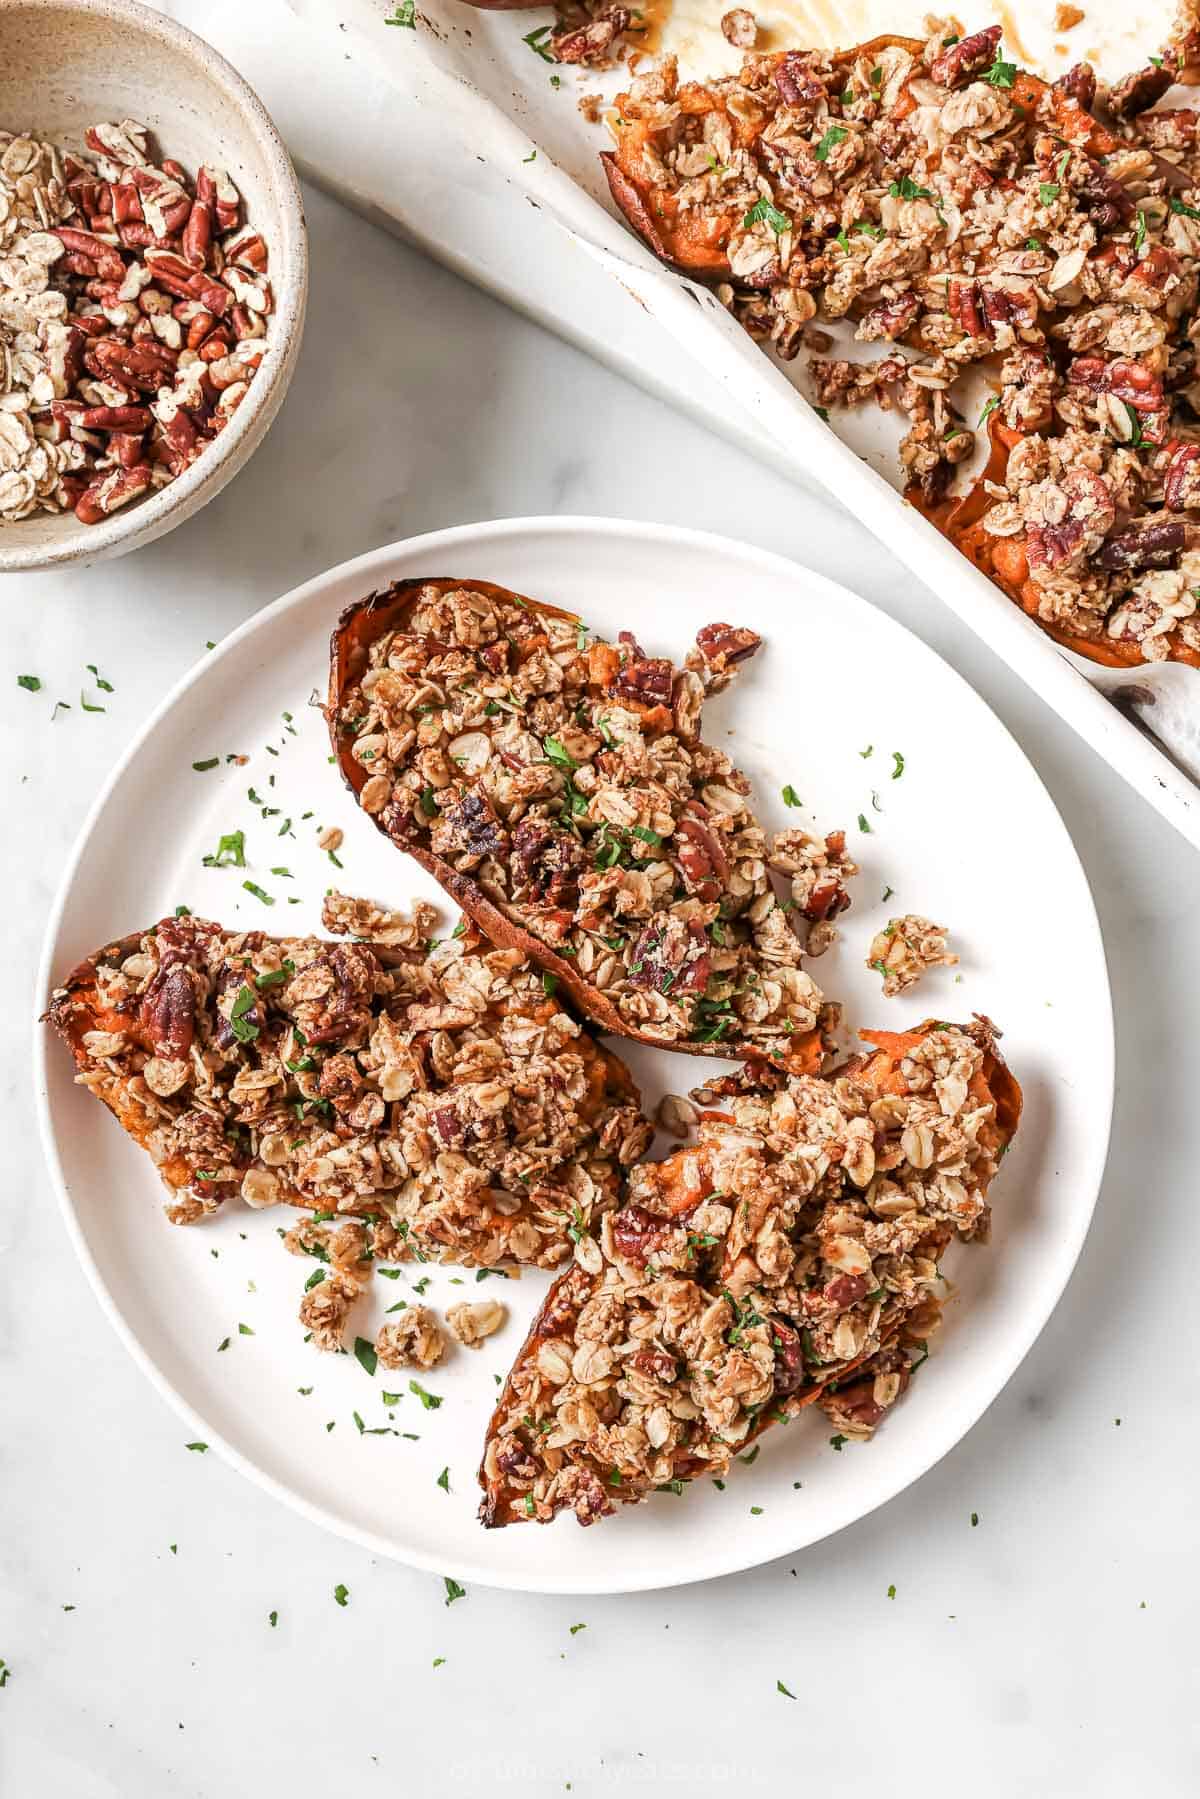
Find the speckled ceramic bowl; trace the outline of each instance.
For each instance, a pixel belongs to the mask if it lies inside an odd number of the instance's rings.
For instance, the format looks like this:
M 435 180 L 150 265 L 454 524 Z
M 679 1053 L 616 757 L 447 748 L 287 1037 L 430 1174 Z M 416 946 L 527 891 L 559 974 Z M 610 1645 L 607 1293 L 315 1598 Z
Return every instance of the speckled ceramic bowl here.
M 0 0 L 0 127 L 46 135 L 67 146 L 80 145 L 84 128 L 100 120 L 134 118 L 151 128 L 162 154 L 180 161 L 191 175 L 202 161 L 225 167 L 245 198 L 245 219 L 267 239 L 275 310 L 267 325 L 268 353 L 229 425 L 178 480 L 95 526 L 84 526 L 72 515 L 37 514 L 16 524 L 0 524 L 0 572 L 83 563 L 119 555 L 161 536 L 198 511 L 223 488 L 261 442 L 288 388 L 300 346 L 307 293 L 307 240 L 300 189 L 284 145 L 258 98 L 229 64 L 199 37 L 135 0 Z

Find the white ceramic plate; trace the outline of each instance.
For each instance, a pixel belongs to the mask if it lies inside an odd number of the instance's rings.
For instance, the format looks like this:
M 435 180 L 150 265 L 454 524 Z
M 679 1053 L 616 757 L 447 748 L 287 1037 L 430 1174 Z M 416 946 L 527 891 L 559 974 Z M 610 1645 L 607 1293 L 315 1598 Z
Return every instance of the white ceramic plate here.
M 147 1160 L 73 1081 L 65 1052 L 44 1037 L 37 1071 L 47 1154 L 61 1190 L 68 1229 L 107 1313 L 144 1370 L 186 1419 L 185 1439 L 206 1441 L 257 1482 L 320 1522 L 373 1549 L 442 1574 L 522 1589 L 587 1593 L 659 1587 L 722 1574 L 795 1550 L 858 1518 L 914 1481 L 962 1436 L 1008 1380 L 1050 1314 L 1076 1259 L 1091 1216 L 1106 1153 L 1113 1087 L 1112 1022 L 1103 950 L 1088 886 L 1062 822 L 1023 753 L 970 688 L 919 641 L 844 589 L 777 556 L 703 534 L 615 521 L 558 519 L 475 524 L 373 552 L 300 587 L 235 632 L 167 697 L 110 781 L 85 828 L 46 936 L 45 990 L 86 952 L 183 904 L 229 923 L 281 931 L 319 930 L 320 897 L 329 884 L 396 903 L 438 890 L 358 813 L 329 764 L 323 717 L 308 702 L 324 691 L 329 630 L 344 604 L 400 576 L 481 576 L 573 609 L 606 635 L 631 626 L 650 652 L 682 656 L 700 625 L 718 618 L 757 627 L 766 647 L 707 714 L 707 735 L 735 747 L 770 826 L 786 822 L 780 787 L 790 782 L 806 804 L 790 821 L 844 827 L 861 869 L 840 944 L 813 968 L 828 993 L 846 1001 L 848 1024 L 898 1027 L 924 1016 L 992 1015 L 1026 1094 L 1023 1129 L 997 1183 L 992 1246 L 955 1250 L 947 1271 L 957 1287 L 930 1363 L 874 1442 L 834 1452 L 817 1410 L 767 1435 L 751 1468 L 736 1465 L 723 1493 L 704 1481 L 678 1498 L 664 1493 L 585 1532 L 572 1519 L 485 1533 L 476 1521 L 475 1469 L 495 1389 L 547 1284 L 542 1274 L 502 1283 L 510 1322 L 478 1352 L 459 1350 L 425 1382 L 445 1403 L 427 1410 L 399 1376 L 370 1379 L 354 1359 L 323 1356 L 305 1344 L 294 1314 L 308 1267 L 279 1248 L 277 1214 L 230 1209 L 199 1228 L 172 1229 L 159 1212 L 160 1188 Z M 930 975 L 913 997 L 885 1002 L 863 960 L 870 936 L 892 911 L 917 910 L 951 924 L 962 968 Z M 633 1050 L 629 1056 L 649 1107 L 724 1065 Z M 476 1291 L 472 1273 L 418 1268 L 397 1282 L 377 1280 L 362 1334 L 422 1275 L 437 1308 Z M 245 830 L 247 869 L 203 869 L 201 857 L 235 828 Z M 315 847 L 320 826 L 344 828 L 340 872 Z M 389 1409 L 380 1395 L 390 1378 L 406 1395 Z M 276 898 L 269 908 L 241 886 L 246 878 Z M 192 765 L 217 754 L 220 767 L 196 773 Z

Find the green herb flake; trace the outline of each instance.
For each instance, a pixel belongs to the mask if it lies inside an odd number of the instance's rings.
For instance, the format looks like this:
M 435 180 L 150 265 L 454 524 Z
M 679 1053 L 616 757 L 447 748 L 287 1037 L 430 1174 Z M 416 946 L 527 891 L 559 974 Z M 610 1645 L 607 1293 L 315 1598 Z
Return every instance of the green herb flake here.
M 826 162 L 832 150 L 850 135 L 844 127 L 832 126 L 825 133 L 815 148 L 814 153 L 817 160 L 821 162 Z
M 446 1596 L 445 1602 L 447 1606 L 466 1596 L 466 1589 L 459 1583 L 451 1577 L 443 1577 Z
M 970 1515 L 970 1523 L 972 1528 L 978 1527 L 979 1521 L 979 1514 L 973 1511 Z
M 354 1354 L 360 1365 L 372 1378 L 376 1374 L 377 1360 L 377 1353 L 372 1342 L 360 1336 L 355 1337 Z
M 334 1589 L 333 1596 L 337 1605 L 342 1608 L 346 1608 L 350 1595 L 350 1591 L 343 1583 L 339 1583 Z
M 278 1617 L 279 1615 L 277 1610 L 272 1610 L 268 1615 L 269 1624 L 271 1628 L 276 1628 L 278 1623 Z
M 758 223 L 766 223 L 777 237 L 792 229 L 792 220 L 790 216 L 776 208 L 770 200 L 763 196 L 745 213 L 743 220 L 743 228 L 750 229 Z M 842 136 L 848 135 L 843 131 Z
M 256 1334 L 252 1327 L 240 1322 L 238 1326 L 238 1334 L 244 1336 L 253 1336 Z
M 831 1446 L 835 1451 L 840 1452 L 848 1439 L 845 1435 L 838 1433 L 831 1437 L 829 1440 Z
M 209 1447 L 207 1442 L 189 1442 L 185 1447 L 191 1452 L 202 1453 L 206 1453 Z
M 553 974 L 545 971 L 542 976 L 543 991 L 547 997 L 552 997 L 557 989 L 558 983 L 558 977 Z
M 997 409 L 1000 403 L 998 395 L 992 395 L 984 405 L 979 415 L 978 426 L 982 427 Z
M 384 25 L 406 28 L 415 30 L 415 0 L 400 0 L 391 16 L 384 19 Z
M 274 897 L 270 895 L 256 882 L 247 879 L 242 884 L 243 888 L 266 905 L 274 905 L 275 901 Z
M 905 769 L 905 758 L 903 754 L 899 752 L 893 751 L 892 753 L 894 766 L 891 778 L 895 780 L 899 779 L 903 774 Z
M 227 1336 L 217 1345 L 217 1353 L 225 1352 L 230 1346 L 231 1338 Z
M 890 1584 L 887 1590 L 887 1596 L 890 1601 L 895 1599 L 897 1590 L 895 1584 Z
M 23 674 L 16 677 L 18 687 L 32 693 L 41 692 L 42 684 L 41 680 L 37 675 Z
M 218 868 L 226 866 L 245 867 L 244 838 L 244 831 L 238 830 L 220 837 L 216 852 L 202 857 L 202 866 Z
M 899 181 L 892 180 L 887 191 L 890 197 L 897 198 L 908 201 L 919 199 L 933 199 L 932 190 L 921 186 L 913 181 L 907 176 L 902 176 Z
M 205 759 L 193 762 L 192 767 L 195 772 L 206 772 L 218 766 L 219 766 L 220 757 L 215 756 Z
M 1017 72 L 1017 64 L 1003 61 L 998 48 L 993 65 L 985 72 L 983 79 L 996 88 L 1010 89 L 1014 86 Z
M 260 991 L 284 984 L 295 974 L 295 962 L 289 958 L 285 958 L 278 969 L 268 971 L 256 976 L 254 980 L 255 987 Z
M 857 818 L 858 827 L 860 831 L 865 834 L 872 834 L 872 827 L 864 813 L 860 812 Z
M 1171 212 L 1177 215 L 1200 221 L 1200 211 L 1186 204 L 1176 196 L 1170 196 L 1169 201 L 1169 207 Z
M 257 997 L 253 988 L 243 983 L 234 1000 L 229 1019 L 231 1030 L 236 1040 L 241 1043 L 253 1042 L 259 1037 L 260 1028 L 254 1017 L 250 1016 L 255 1010 L 257 1003 Z
M 1047 206 L 1057 199 L 1061 191 L 1059 184 L 1053 183 L 1040 183 L 1038 192 L 1041 205 Z
M 574 1636 L 587 1628 L 586 1623 L 580 1622 L 569 1627 L 569 1634 Z
M 538 56 L 545 62 L 553 63 L 556 59 L 546 47 L 546 40 L 549 36 L 551 29 L 551 25 L 544 25 L 523 36 L 522 41 Z
M 89 703 L 81 688 L 80 695 L 80 704 L 83 711 L 89 713 L 104 713 L 108 710 L 106 707 Z
M 448 1466 L 443 1468 L 442 1473 L 437 1477 L 436 1485 L 448 1494 L 450 1493 L 449 1476 L 449 1471 Z
M 786 784 L 781 791 L 781 796 L 785 805 L 790 808 L 800 808 L 802 803 L 795 789 L 791 784 Z
M 430 1392 L 414 1379 L 409 1381 L 409 1391 L 419 1398 L 425 1410 L 437 1410 L 443 1403 L 443 1397 Z

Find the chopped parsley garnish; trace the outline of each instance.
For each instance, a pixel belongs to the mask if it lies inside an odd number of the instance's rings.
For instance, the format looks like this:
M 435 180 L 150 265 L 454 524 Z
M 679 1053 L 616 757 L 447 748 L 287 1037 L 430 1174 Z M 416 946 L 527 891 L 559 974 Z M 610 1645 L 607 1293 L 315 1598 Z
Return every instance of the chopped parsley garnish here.
M 1059 196 L 1061 189 L 1057 183 L 1043 183 L 1039 184 L 1039 201 L 1044 207 L 1050 204 Z
M 558 977 L 550 972 L 544 972 L 542 976 L 543 991 L 547 997 L 552 997 L 557 989 L 558 983 Z
M 39 692 L 43 686 L 39 677 L 35 675 L 24 674 L 17 677 L 17 686 L 32 693 Z
M 105 713 L 107 709 L 106 707 L 89 703 L 81 688 L 80 695 L 80 704 L 83 711 L 90 713 Z
M 857 821 L 860 832 L 867 834 L 872 834 L 872 826 L 864 814 L 860 811 Z
M 866 748 L 858 752 L 861 759 L 869 759 L 873 754 L 873 744 L 869 744 Z
M 1017 64 L 1003 61 L 998 48 L 994 64 L 983 74 L 983 79 L 996 88 L 1011 89 L 1014 85 L 1017 72 Z
M 973 1528 L 978 1526 L 979 1522 L 979 1517 L 978 1513 L 973 1511 L 970 1516 L 970 1523 Z
M 415 0 L 399 0 L 392 15 L 384 19 L 384 25 L 415 29 Z
M 273 905 L 276 901 L 259 884 L 247 878 L 242 884 L 243 888 L 266 905 Z
M 450 1577 L 443 1577 L 446 1594 L 445 1604 L 448 1606 L 454 1602 L 466 1596 L 466 1589 L 455 1580 Z
M 425 1410 L 434 1410 L 440 1408 L 443 1402 L 443 1398 L 430 1392 L 414 1379 L 409 1381 L 409 1390 L 419 1398 Z
M 848 1438 L 839 1432 L 829 1439 L 831 1447 L 836 1451 L 840 1452 Z
M 240 830 L 220 837 L 216 852 L 202 857 L 202 865 L 208 867 L 245 866 L 244 843 L 244 833 Z
M 887 1590 L 887 1597 L 891 1600 L 895 1599 L 897 1590 L 895 1584 L 890 1584 Z
M 343 1583 L 339 1583 L 334 1589 L 333 1595 L 337 1606 L 344 1608 L 347 1604 L 350 1594 L 349 1590 Z
M 653 847 L 660 847 L 663 841 L 662 836 L 651 829 L 640 825 L 636 825 L 631 828 L 631 835 L 639 840 Z
M 797 1696 L 780 1680 L 777 1680 L 777 1692 L 795 1701 Z
M 422 790 L 419 801 L 422 812 L 429 818 L 437 816 L 438 807 L 432 786 L 426 785 Z
M 999 405 L 999 395 L 992 395 L 984 405 L 979 416 L 978 425 L 982 427 Z
M 1134 241 L 1135 252 L 1140 251 L 1147 239 L 1147 222 L 1145 213 L 1140 208 L 1136 215 L 1136 223 Z
M 905 759 L 903 753 L 892 751 L 894 766 L 891 778 L 895 780 L 901 777 L 904 772 L 905 766 Z
M 310 1291 L 316 1286 L 322 1283 L 326 1277 L 322 1268 L 318 1268 L 307 1278 L 303 1288 L 306 1292 Z
M 932 190 L 921 186 L 913 181 L 907 176 L 902 176 L 899 181 L 892 180 L 888 189 L 889 196 L 909 201 L 919 199 L 933 199 Z
M 255 986 L 261 991 L 287 982 L 295 972 L 295 962 L 289 958 L 284 958 L 279 969 L 268 971 L 255 977 Z
M 1041 252 L 1044 247 L 1041 240 L 1036 237 L 1029 237 L 1025 243 L 1026 250 Z
M 799 808 L 802 803 L 794 788 L 791 784 L 786 784 L 781 791 L 781 796 L 785 805 L 791 808 Z
M 1195 220 L 1200 220 L 1200 210 L 1187 205 L 1176 196 L 1171 196 L 1169 200 L 1169 206 L 1172 213 Z
M 554 63 L 556 59 L 545 46 L 545 41 L 549 36 L 551 29 L 551 25 L 544 25 L 523 36 L 522 41 L 544 61 L 548 63 Z
M 450 1493 L 449 1476 L 449 1471 L 448 1466 L 443 1468 L 442 1473 L 437 1477 L 436 1485 L 448 1494 Z
M 254 989 L 244 983 L 240 988 L 233 1004 L 230 1015 L 230 1027 L 237 1042 L 246 1043 L 254 1041 L 259 1037 L 260 1027 L 252 1016 L 257 1002 Z
M 190 1451 L 200 1453 L 207 1452 L 209 1445 L 205 1442 L 198 1441 L 189 1443 L 185 1447 Z
M 268 1615 L 269 1623 L 272 1628 L 277 1627 L 278 1619 L 279 1614 L 277 1610 L 272 1610 Z
M 231 1340 L 228 1336 L 218 1345 L 218 1353 L 225 1351 L 229 1348 Z
M 743 228 L 750 229 L 758 223 L 766 223 L 777 236 L 792 229 L 792 221 L 790 216 L 776 208 L 770 200 L 763 196 L 745 214 L 743 220 Z
M 192 767 L 195 772 L 205 772 L 219 766 L 220 757 L 214 756 L 209 758 L 193 762 Z
M 376 1373 L 377 1361 L 377 1354 L 372 1341 L 356 1335 L 354 1347 L 354 1355 L 367 1374 L 373 1377 Z
M 248 1336 L 253 1336 L 256 1334 L 252 1327 L 250 1327 L 244 1323 L 239 1322 L 238 1329 L 239 1335 Z
M 569 1627 L 569 1634 L 574 1636 L 587 1628 L 586 1623 L 580 1622 Z
M 580 766 L 570 755 L 558 739 L 553 736 L 547 736 L 543 742 L 543 748 L 547 758 L 554 766 L 568 773 L 574 772 Z
M 826 132 L 814 150 L 815 157 L 818 161 L 825 162 L 833 149 L 850 135 L 844 127 L 832 126 Z

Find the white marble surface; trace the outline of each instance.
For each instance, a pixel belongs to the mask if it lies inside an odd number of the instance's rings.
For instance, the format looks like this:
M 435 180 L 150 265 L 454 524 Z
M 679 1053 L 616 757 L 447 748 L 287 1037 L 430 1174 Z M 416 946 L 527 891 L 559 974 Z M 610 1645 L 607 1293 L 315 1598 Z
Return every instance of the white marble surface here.
M 1197 857 L 1072 738 L 935 600 L 842 517 L 320 197 L 310 196 L 315 288 L 302 364 L 281 419 L 250 468 L 201 517 L 133 558 L 64 576 L 11 578 L 0 587 L 0 808 L 12 902 L 3 941 L 3 1087 L 10 1148 L 0 1211 L 0 1652 L 12 1673 L 0 1694 L 0 1793 L 9 1799 L 259 1799 L 263 1793 L 428 1793 L 495 1788 L 525 1795 L 727 1790 L 1002 1795 L 1183 1795 L 1196 1791 L 1197 1450 L 1194 1177 L 1200 1155 L 1195 1069 Z M 448 1611 L 439 1581 L 373 1559 L 293 1517 L 217 1461 L 184 1452 L 184 1432 L 123 1354 L 72 1259 L 35 1139 L 27 1072 L 33 975 L 43 920 L 74 835 L 103 777 L 160 693 L 205 647 L 281 590 L 358 550 L 442 523 L 568 509 L 663 519 L 719 529 L 789 553 L 854 587 L 924 636 L 970 679 L 1018 735 L 1058 801 L 1095 887 L 1113 972 L 1120 1071 L 1113 1149 L 1095 1225 L 1063 1304 L 1011 1386 L 959 1448 L 904 1497 L 831 1541 L 738 1579 L 645 1597 L 568 1600 L 473 1591 Z M 1021 824 L 998 793 L 979 792 L 995 817 L 996 857 L 1021 856 Z M 115 686 L 104 714 L 82 714 L 78 692 L 92 661 Z M 15 686 L 21 672 L 41 675 L 39 696 Z M 172 9 L 204 29 L 205 6 Z

